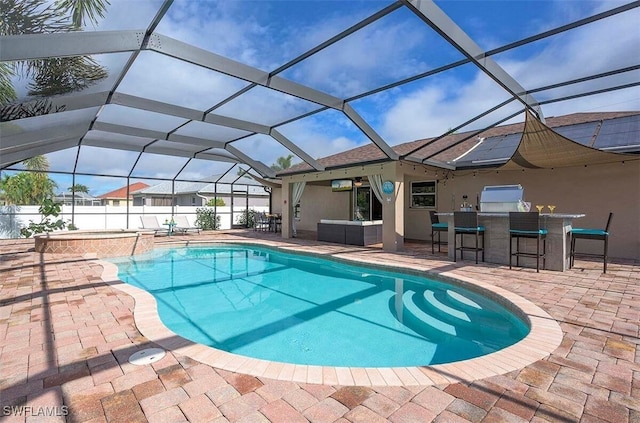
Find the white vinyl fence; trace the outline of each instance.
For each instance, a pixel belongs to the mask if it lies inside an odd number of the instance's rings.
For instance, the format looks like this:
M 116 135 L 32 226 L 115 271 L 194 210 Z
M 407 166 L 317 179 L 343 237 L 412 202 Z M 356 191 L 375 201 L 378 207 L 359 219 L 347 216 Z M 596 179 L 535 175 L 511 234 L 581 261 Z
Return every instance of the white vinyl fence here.
M 172 206 L 129 206 L 129 213 L 127 218 L 127 208 L 123 206 L 74 206 L 73 211 L 73 224 L 80 230 L 129 229 L 136 229 L 141 227 L 141 215 L 155 215 L 161 224 L 173 215 L 185 215 L 191 224 L 195 224 L 196 218 L 196 209 L 201 207 L 183 206 L 174 206 L 172 211 Z M 0 239 L 20 238 L 20 229 L 29 225 L 29 220 L 39 223 L 43 217 L 38 213 L 39 205 L 31 206 L 0 206 Z M 233 215 L 229 206 L 218 206 L 215 211 L 220 217 L 221 229 L 230 229 L 233 225 L 237 224 L 240 217 L 245 211 L 245 207 L 240 207 L 236 205 L 233 209 Z M 72 206 L 62 206 L 62 212 L 59 217 L 70 223 L 72 219 Z M 253 206 L 249 208 L 261 212 L 268 212 L 268 207 Z

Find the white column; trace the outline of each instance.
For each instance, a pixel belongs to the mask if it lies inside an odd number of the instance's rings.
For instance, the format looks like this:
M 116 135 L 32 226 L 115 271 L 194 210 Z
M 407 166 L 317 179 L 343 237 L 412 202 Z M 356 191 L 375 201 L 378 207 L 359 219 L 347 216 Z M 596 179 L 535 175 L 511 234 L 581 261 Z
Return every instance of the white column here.
M 291 203 L 292 189 L 292 183 L 283 181 L 282 186 L 282 194 L 281 198 L 282 204 L 281 211 L 282 209 L 282 224 L 281 233 L 283 238 L 291 238 L 292 232 L 293 206 Z
M 387 251 L 402 251 L 404 247 L 404 174 L 397 168 L 390 168 L 390 171 L 385 170 L 383 174 L 383 181 L 390 180 L 394 185 L 394 193 L 384 199 L 383 204 L 383 249 Z

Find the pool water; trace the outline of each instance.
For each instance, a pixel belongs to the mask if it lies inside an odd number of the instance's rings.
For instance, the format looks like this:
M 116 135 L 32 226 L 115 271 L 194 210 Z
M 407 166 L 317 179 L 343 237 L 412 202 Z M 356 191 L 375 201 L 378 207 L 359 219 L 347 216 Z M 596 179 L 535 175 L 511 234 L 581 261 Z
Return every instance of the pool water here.
M 161 320 L 169 329 L 189 340 L 233 353 L 273 361 L 312 365 L 364 367 L 415 366 L 451 362 L 480 356 L 510 346 L 525 337 L 530 329 L 523 321 L 497 303 L 475 292 L 451 284 L 412 275 L 353 265 L 306 255 L 286 253 L 267 248 L 226 245 L 212 247 L 194 247 L 158 250 L 138 256 L 108 259 L 118 266 L 120 279 L 151 293 L 156 299 Z

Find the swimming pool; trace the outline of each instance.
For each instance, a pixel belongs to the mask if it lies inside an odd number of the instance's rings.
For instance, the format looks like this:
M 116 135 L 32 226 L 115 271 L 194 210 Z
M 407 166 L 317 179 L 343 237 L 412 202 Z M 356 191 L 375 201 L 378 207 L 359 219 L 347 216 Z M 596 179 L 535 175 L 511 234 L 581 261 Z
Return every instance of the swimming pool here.
M 213 247 L 195 247 L 159 250 L 144 255 L 109 260 L 117 265 L 119 279 L 152 293 L 157 302 L 160 318 L 168 328 L 187 339 L 237 354 L 267 360 L 310 365 L 366 367 L 418 366 L 456 361 L 481 356 L 514 344 L 526 336 L 529 328 L 522 320 L 495 302 L 462 287 L 403 273 L 390 272 L 302 255 L 285 253 L 268 248 L 221 245 Z

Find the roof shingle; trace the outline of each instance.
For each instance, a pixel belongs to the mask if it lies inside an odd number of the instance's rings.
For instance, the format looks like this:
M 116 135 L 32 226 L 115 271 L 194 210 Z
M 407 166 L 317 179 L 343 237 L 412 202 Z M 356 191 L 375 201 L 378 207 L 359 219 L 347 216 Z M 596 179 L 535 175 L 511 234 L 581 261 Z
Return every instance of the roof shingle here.
M 411 154 L 416 158 L 424 159 L 433 155 L 432 160 L 446 162 L 452 160 L 466 152 L 477 143 L 477 137 L 491 137 L 523 132 L 524 122 L 499 126 L 487 129 L 476 136 L 472 136 L 478 130 L 451 134 L 444 137 Z M 350 150 L 318 159 L 319 163 L 326 168 L 333 168 L 370 162 L 390 160 L 375 144 L 371 143 Z M 578 113 L 555 117 L 546 117 L 546 125 L 553 128 L 589 122 L 607 120 L 640 114 L 640 111 L 630 111 L 628 112 L 612 112 Z M 403 156 L 437 138 L 433 137 L 400 144 L 393 147 L 394 151 Z M 278 176 L 300 173 L 313 172 L 313 168 L 305 163 L 299 163 L 278 173 Z M 456 143 L 471 136 L 472 137 L 452 147 Z M 451 147 L 445 151 L 441 150 Z

